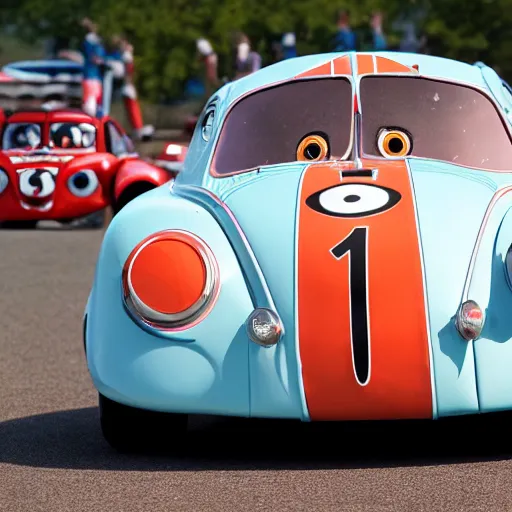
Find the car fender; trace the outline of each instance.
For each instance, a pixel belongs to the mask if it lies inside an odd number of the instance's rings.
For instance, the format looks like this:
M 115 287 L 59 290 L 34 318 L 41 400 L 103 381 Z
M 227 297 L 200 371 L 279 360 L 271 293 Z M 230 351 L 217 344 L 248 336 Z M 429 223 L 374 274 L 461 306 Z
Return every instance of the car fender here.
M 140 182 L 145 182 L 157 187 L 169 181 L 170 177 L 169 172 L 142 160 L 135 159 L 124 161 L 120 166 L 115 178 L 114 189 L 114 198 L 117 203 L 122 193 L 130 186 Z
M 115 401 L 137 407 L 172 412 L 250 415 L 249 370 L 249 341 L 244 325 L 254 306 L 238 258 L 221 226 L 213 216 L 200 205 L 171 193 L 168 186 L 162 186 L 127 204 L 113 219 L 106 232 L 99 255 L 92 290 L 87 305 L 86 341 L 87 363 L 94 383 L 99 392 Z M 133 249 L 145 238 L 161 230 L 177 229 L 188 231 L 199 237 L 208 245 L 215 256 L 219 270 L 220 292 L 211 310 L 201 322 L 178 332 L 153 331 L 142 326 L 127 313 L 122 296 L 122 274 L 124 263 Z
M 508 187 L 509 193 L 505 194 L 498 200 L 489 217 L 476 259 L 472 278 L 470 282 L 468 298 L 476 301 L 484 312 L 484 325 L 480 337 L 474 341 L 475 363 L 480 412 L 493 412 L 512 408 L 512 376 L 510 372 L 512 361 L 512 332 L 509 319 L 512 306 L 512 282 L 510 278 L 511 265 L 507 266 L 507 254 L 512 244 L 512 187 Z

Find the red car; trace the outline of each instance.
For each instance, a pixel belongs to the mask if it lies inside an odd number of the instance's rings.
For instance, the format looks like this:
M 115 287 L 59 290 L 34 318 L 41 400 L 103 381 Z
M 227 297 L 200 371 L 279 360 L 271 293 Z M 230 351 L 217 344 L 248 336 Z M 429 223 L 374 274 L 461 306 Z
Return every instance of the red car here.
M 8 116 L 2 113 L 0 117 L 1 146 L 0 157 L 0 221 L 3 226 L 18 227 L 33 227 L 41 220 L 54 220 L 66 223 L 112 206 L 114 214 L 135 197 L 168 181 L 172 177 L 170 172 L 143 160 L 134 152 L 133 144 L 119 124 L 108 116 L 98 119 L 77 110 L 66 110 L 16 112 Z
M 174 176 L 181 171 L 188 151 L 188 144 L 177 142 L 169 142 L 164 145 L 162 152 L 152 161 L 158 166 L 166 169 L 174 175 Z
M 188 150 L 189 143 L 194 133 L 198 120 L 198 116 L 192 115 L 186 119 L 181 137 L 179 137 L 175 140 L 166 142 L 163 147 L 161 152 L 152 160 L 155 165 L 166 169 L 175 176 L 182 170 Z

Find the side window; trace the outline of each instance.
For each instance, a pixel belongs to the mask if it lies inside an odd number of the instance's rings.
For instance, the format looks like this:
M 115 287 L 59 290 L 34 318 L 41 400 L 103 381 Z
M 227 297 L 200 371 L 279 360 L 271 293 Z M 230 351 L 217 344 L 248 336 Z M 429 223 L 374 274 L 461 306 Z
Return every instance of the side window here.
M 201 121 L 201 125 L 200 128 L 202 137 L 204 141 L 209 142 L 212 133 L 213 125 L 215 114 L 215 103 L 211 104 L 206 110 L 205 114 Z
M 509 117 L 512 113 L 512 90 L 510 86 L 507 82 L 503 81 L 502 83 L 503 89 L 503 95 L 505 99 L 508 103 L 508 106 L 505 107 L 505 112 Z
M 117 156 L 125 155 L 133 151 L 133 146 L 127 142 L 127 138 L 119 131 L 113 123 L 109 121 L 105 125 L 105 130 L 106 142 L 107 150 L 111 153 Z
M 503 81 L 502 80 L 502 84 L 504 88 L 507 92 L 508 93 L 507 95 L 509 98 L 512 97 L 512 89 L 510 85 L 507 82 Z

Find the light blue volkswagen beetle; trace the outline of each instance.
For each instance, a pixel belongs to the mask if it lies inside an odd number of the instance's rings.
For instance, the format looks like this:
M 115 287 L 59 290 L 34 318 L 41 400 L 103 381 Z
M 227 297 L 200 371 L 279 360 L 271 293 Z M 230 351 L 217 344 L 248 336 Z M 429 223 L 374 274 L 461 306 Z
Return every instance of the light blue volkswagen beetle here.
M 84 319 L 85 347 L 88 367 L 99 396 L 102 430 L 110 445 L 125 450 L 153 436 L 159 424 L 167 434 L 186 429 L 188 414 L 289 418 L 306 421 L 436 418 L 512 409 L 512 258 L 512 149 L 510 123 L 512 96 L 508 86 L 491 68 L 429 56 L 385 52 L 313 55 L 286 60 L 223 87 L 210 100 L 199 119 L 183 168 L 176 179 L 130 202 L 113 220 L 105 234 Z

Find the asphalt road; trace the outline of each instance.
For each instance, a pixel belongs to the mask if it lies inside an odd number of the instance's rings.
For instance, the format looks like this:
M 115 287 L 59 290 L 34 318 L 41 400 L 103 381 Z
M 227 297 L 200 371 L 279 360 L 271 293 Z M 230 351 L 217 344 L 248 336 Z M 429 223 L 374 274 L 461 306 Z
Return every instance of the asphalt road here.
M 503 417 L 482 420 L 424 423 L 325 425 L 307 425 L 283 422 L 194 418 L 183 454 L 177 455 L 167 451 L 137 455 L 118 455 L 104 442 L 99 429 L 95 392 L 87 373 L 81 339 L 81 319 L 93 274 L 95 261 L 102 237 L 102 231 L 52 229 L 48 227 L 34 231 L 0 231 L 0 511 L 37 511 L 226 511 L 265 510 L 280 511 L 464 511 L 512 511 L 511 430 Z

